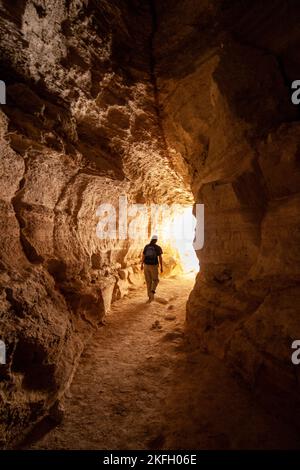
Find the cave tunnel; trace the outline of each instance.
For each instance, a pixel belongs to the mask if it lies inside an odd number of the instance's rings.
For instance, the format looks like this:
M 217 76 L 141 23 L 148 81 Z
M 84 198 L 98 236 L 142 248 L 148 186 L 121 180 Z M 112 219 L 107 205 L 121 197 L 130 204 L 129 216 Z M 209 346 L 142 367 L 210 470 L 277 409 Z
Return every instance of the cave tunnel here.
M 0 304 L 0 448 L 7 449 L 299 449 L 300 387 L 300 359 L 292 360 L 292 343 L 300 339 L 300 273 L 299 226 L 300 140 L 299 106 L 291 100 L 291 84 L 300 77 L 300 6 L 297 0 L 100 0 L 2 0 L 0 8 L 0 69 L 1 91 L 0 124 L 1 169 L 0 174 Z M 143 249 L 155 232 L 162 250 L 163 273 L 149 304 L 141 262 Z M 161 216 L 152 227 L 145 218 L 151 206 L 175 207 L 173 213 Z M 128 219 L 138 237 L 119 236 L 124 213 L 118 205 L 126 200 Z M 168 225 L 185 229 L 187 240 L 170 234 Z M 203 223 L 202 243 L 194 246 L 199 218 Z M 118 220 L 102 224 L 111 207 Z M 112 224 L 112 236 L 103 236 L 103 228 Z

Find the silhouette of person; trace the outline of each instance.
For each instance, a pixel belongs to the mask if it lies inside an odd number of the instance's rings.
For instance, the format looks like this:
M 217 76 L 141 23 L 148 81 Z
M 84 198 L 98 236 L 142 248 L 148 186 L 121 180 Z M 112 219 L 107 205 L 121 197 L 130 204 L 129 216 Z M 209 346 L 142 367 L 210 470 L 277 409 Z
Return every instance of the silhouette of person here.
M 160 265 L 161 274 L 163 271 L 162 256 L 163 252 L 161 247 L 157 244 L 158 236 L 156 235 L 152 235 L 150 243 L 145 246 L 143 251 L 141 265 L 141 269 L 144 270 L 144 273 L 147 286 L 148 299 L 148 303 L 154 299 L 154 295 L 156 291 L 156 288 L 159 282 L 158 269 Z

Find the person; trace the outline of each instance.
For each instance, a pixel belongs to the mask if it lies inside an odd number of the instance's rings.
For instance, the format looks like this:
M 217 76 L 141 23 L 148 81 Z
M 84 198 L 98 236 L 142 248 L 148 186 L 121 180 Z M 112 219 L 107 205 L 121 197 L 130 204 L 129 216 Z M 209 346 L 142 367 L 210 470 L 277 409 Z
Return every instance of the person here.
M 161 273 L 163 272 L 162 256 L 163 252 L 161 247 L 157 244 L 158 236 L 156 235 L 152 235 L 150 243 L 145 246 L 143 251 L 141 265 L 141 269 L 144 270 L 144 273 L 147 286 L 148 299 L 148 303 L 154 299 L 154 295 L 159 281 L 158 271 L 159 265 Z

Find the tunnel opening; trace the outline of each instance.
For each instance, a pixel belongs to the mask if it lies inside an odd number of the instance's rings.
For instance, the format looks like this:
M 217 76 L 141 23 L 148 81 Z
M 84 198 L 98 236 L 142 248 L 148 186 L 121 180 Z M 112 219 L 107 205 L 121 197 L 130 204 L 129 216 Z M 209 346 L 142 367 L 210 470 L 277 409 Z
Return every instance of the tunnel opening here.
M 111 241 L 124 241 L 129 247 L 137 252 L 140 248 L 140 259 L 142 250 L 154 234 L 158 237 L 158 241 L 163 246 L 164 262 L 164 271 L 166 275 L 186 274 L 195 275 L 199 270 L 199 262 L 195 249 L 203 248 L 204 238 L 204 210 L 195 210 L 195 206 L 187 203 L 177 203 L 173 201 L 169 204 L 156 204 L 147 200 L 147 204 L 138 203 L 128 204 L 127 195 L 120 195 L 117 205 L 103 202 L 96 209 L 97 223 L 96 231 L 91 236 L 96 234 L 98 243 L 111 243 Z M 94 268 L 100 267 L 96 263 L 96 256 L 95 252 L 92 256 L 92 261 Z M 198 221 L 194 213 L 198 216 Z
M 195 275 L 200 270 L 199 263 L 194 246 L 196 234 L 196 227 L 197 223 L 196 218 L 193 214 L 193 206 L 176 204 L 175 202 L 171 207 L 163 208 L 159 219 L 153 223 L 152 233 L 157 233 L 159 238 L 164 248 L 166 254 L 175 260 L 175 265 L 172 271 L 172 275 L 174 272 L 185 274 Z M 200 221 L 197 222 L 200 226 Z

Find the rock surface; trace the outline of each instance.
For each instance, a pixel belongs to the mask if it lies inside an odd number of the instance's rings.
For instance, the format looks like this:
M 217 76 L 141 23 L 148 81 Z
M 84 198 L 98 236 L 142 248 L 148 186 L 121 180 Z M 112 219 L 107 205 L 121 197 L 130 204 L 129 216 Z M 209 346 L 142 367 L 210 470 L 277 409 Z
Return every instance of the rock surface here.
M 182 276 L 178 279 L 163 279 L 159 285 L 159 290 L 165 297 L 176 289 L 182 294 L 175 300 L 177 316 L 175 323 L 167 321 L 165 316 L 166 306 L 155 301 L 145 305 L 145 292 L 139 289 L 128 298 L 120 299 L 114 303 L 106 326 L 97 332 L 83 353 L 65 402 L 65 416 L 63 422 L 54 428 L 51 422 L 47 423 L 49 432 L 39 426 L 39 433 L 22 445 L 22 449 L 39 450 L 68 449 L 105 449 L 124 450 L 149 449 L 153 450 L 196 449 L 299 449 L 299 432 L 279 417 L 264 410 L 245 387 L 229 374 L 225 362 L 190 346 L 184 332 L 186 301 L 194 281 L 193 276 Z M 150 328 L 156 321 L 160 324 L 160 328 Z
M 11 2 L 7 0 L 1 5 L 0 36 L 1 79 L 6 81 L 7 103 L 0 111 L 1 167 L 0 181 L 1 225 L 1 336 L 6 342 L 8 362 L 2 368 L 0 425 L 1 445 L 10 446 L 54 405 L 68 387 L 84 346 L 109 309 L 112 301 L 126 295 L 128 288 L 141 285 L 142 279 L 139 269 L 141 241 L 129 246 L 128 240 L 101 240 L 96 236 L 97 208 L 101 203 L 110 203 L 117 207 L 119 195 L 127 196 L 128 203 L 191 201 L 191 192 L 179 174 L 170 167 L 162 142 L 151 78 L 150 38 L 152 30 L 150 8 L 142 2 L 113 2 L 73 1 L 33 1 Z
M 110 308 L 110 303 L 141 283 L 138 267 L 141 243 L 129 245 L 128 241 L 100 240 L 96 235 L 96 209 L 101 202 L 117 204 L 119 195 L 126 195 L 129 202 L 182 203 L 194 201 L 205 203 L 205 247 L 198 254 L 202 268 L 188 302 L 188 331 L 197 345 L 227 361 L 262 398 L 267 394 L 289 411 L 299 405 L 299 372 L 290 363 L 290 344 L 300 336 L 299 307 L 299 135 L 298 110 L 290 104 L 289 81 L 299 77 L 300 11 L 296 2 L 266 1 L 229 2 L 225 0 L 144 2 L 139 0 L 83 1 L 3 0 L 0 9 L 0 44 L 1 78 L 7 84 L 7 104 L 0 109 L 1 172 L 0 176 L 1 232 L 0 259 L 1 304 L 0 333 L 7 346 L 7 364 L 1 367 L 0 441 L 2 447 L 10 447 L 55 405 L 69 385 L 84 346 Z
M 274 406 L 299 421 L 299 370 L 291 362 L 291 341 L 300 337 L 299 305 L 300 257 L 299 219 L 300 211 L 299 198 L 300 178 L 299 155 L 299 112 L 290 102 L 289 83 L 300 75 L 300 64 L 295 52 L 300 43 L 300 35 L 296 30 L 296 22 L 300 17 L 299 5 L 279 1 L 271 2 L 234 2 L 176 2 L 168 1 L 158 5 L 155 47 L 158 88 L 164 132 L 178 169 L 185 163 L 188 170 L 186 177 L 191 185 L 196 203 L 205 203 L 205 247 L 198 251 L 201 269 L 188 302 L 187 311 L 188 330 L 196 345 L 226 361 L 241 375 L 255 393 L 274 411 Z

